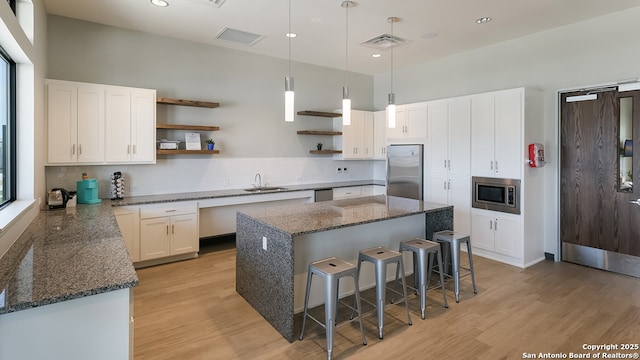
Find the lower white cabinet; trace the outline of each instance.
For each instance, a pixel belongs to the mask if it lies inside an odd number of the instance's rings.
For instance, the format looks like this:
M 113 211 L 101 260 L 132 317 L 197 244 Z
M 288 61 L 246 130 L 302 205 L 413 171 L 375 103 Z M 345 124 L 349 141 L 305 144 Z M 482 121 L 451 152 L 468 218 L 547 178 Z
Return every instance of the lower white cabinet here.
M 167 203 L 159 205 L 150 205 L 140 207 L 140 260 L 142 261 L 183 254 L 188 253 L 197 253 L 199 249 L 198 220 L 198 210 L 197 203 Z
M 429 177 L 429 190 L 426 197 L 428 201 L 444 204 L 453 205 L 454 213 L 454 231 L 467 234 L 471 234 L 471 177 L 468 175 L 454 175 L 434 173 Z
M 140 261 L 140 238 L 139 223 L 140 225 L 139 211 L 139 207 L 128 207 L 124 206 L 122 207 L 116 207 L 113 211 L 127 248 L 131 261 L 136 262 Z
M 367 196 L 382 195 L 386 195 L 386 187 L 379 185 L 364 185 L 360 186 L 353 186 L 347 187 L 333 188 L 333 200 L 341 199 L 362 197 Z
M 473 249 L 485 250 L 482 255 L 489 255 L 494 254 L 500 257 L 507 256 L 515 259 L 511 263 L 518 266 L 522 266 L 523 251 L 522 221 L 520 215 L 507 214 L 499 212 L 476 209 L 472 209 L 472 230 L 471 232 Z M 486 256 L 490 258 L 493 256 Z

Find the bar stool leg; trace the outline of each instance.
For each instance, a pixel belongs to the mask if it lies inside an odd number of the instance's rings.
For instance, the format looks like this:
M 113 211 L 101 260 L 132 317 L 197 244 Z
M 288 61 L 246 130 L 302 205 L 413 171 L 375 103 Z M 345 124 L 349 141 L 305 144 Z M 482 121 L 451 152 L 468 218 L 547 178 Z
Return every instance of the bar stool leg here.
M 471 276 L 474 293 L 475 294 L 477 294 L 477 290 L 475 281 L 474 268 L 472 255 L 472 251 L 471 247 L 470 242 L 467 242 L 467 249 L 470 267 Z
M 385 304 L 386 286 L 386 264 L 381 261 L 375 263 L 376 291 L 376 306 L 378 321 L 379 335 L 379 339 L 383 339 L 384 308 Z M 406 286 L 404 286 L 404 290 L 405 300 L 406 302 Z M 404 273 L 402 273 L 403 279 L 403 285 L 404 283 Z
M 442 291 L 444 303 L 445 308 L 448 308 L 448 304 L 445 292 L 444 278 L 443 271 L 443 265 L 441 253 L 438 249 L 436 252 L 437 261 L 438 261 L 440 280 L 440 286 Z
M 325 319 L 326 335 L 328 356 L 328 360 L 331 360 L 332 356 L 333 346 L 333 338 L 335 326 L 335 317 L 337 305 L 334 301 L 337 297 L 337 279 L 333 276 L 327 276 L 325 283 L 325 292 L 326 296 L 325 307 Z
M 301 333 L 299 337 L 299 340 L 303 340 L 303 338 L 305 327 L 307 315 L 308 307 L 308 303 L 310 291 L 311 281 L 313 273 L 312 273 L 310 269 L 309 269 L 308 273 L 306 289 L 304 307 L 303 320 Z
M 408 304 L 407 291 L 405 272 L 402 257 L 400 257 L 398 266 L 400 267 L 403 284 L 403 293 L 406 311 L 409 325 L 412 325 Z
M 360 329 L 361 331 L 362 341 L 363 345 L 367 345 L 367 343 L 364 332 L 362 317 L 362 310 L 360 297 L 359 290 L 358 286 L 359 286 L 358 274 L 357 273 L 353 276 L 355 285 L 354 297 L 356 302 L 356 307 L 358 312 Z
M 451 254 L 453 265 L 452 263 L 453 268 L 454 288 L 456 303 L 459 303 L 459 293 L 460 279 L 459 275 L 460 269 L 460 259 L 459 255 L 460 249 L 460 245 L 458 240 L 454 238 L 452 242 Z
M 427 272 L 428 262 L 426 258 L 426 254 L 421 251 L 417 261 L 418 272 L 414 272 L 414 277 L 419 277 L 419 292 L 421 307 L 421 317 L 424 321 L 425 318 L 426 298 L 426 291 L 428 284 L 428 279 Z

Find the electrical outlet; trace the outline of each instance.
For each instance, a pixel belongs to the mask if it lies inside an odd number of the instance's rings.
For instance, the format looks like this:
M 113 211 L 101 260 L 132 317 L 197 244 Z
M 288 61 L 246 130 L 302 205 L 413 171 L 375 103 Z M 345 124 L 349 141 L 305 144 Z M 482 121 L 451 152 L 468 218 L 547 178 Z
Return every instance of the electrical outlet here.
M 336 171 L 336 173 L 341 174 L 343 172 L 342 168 L 337 168 Z
M 343 168 L 343 172 L 346 173 L 348 172 L 348 170 L 345 166 L 345 168 Z
M 267 237 L 263 236 L 262 239 L 262 246 L 263 250 L 267 251 Z
M 138 191 L 138 186 L 135 185 L 131 185 L 130 188 L 130 192 L 134 192 Z

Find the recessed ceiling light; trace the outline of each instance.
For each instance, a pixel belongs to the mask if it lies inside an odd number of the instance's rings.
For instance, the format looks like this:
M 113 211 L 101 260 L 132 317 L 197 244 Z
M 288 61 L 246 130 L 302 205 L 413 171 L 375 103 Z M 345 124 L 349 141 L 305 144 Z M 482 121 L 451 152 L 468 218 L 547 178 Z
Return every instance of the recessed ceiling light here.
M 381 54 L 378 53 L 370 55 L 374 58 L 380 58 L 381 56 Z
M 165 7 L 169 6 L 169 3 L 167 1 L 163 0 L 151 0 L 151 3 L 154 5 L 161 7 Z
M 421 36 L 423 38 L 427 39 L 431 39 L 435 38 L 440 34 L 433 32 L 429 32 L 431 33 L 426 33 Z
M 477 25 L 478 24 L 484 24 L 489 22 L 493 19 L 490 17 L 483 17 L 476 20 Z
M 288 37 L 293 38 L 297 37 L 297 34 L 295 33 L 286 33 L 285 36 Z

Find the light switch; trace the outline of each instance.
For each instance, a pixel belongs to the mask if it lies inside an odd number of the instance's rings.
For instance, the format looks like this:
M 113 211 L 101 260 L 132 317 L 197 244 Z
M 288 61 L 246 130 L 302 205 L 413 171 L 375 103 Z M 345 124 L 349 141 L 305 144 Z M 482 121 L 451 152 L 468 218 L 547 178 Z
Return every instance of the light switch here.
M 263 250 L 267 251 L 267 237 L 263 236 L 262 239 L 262 246 Z

